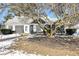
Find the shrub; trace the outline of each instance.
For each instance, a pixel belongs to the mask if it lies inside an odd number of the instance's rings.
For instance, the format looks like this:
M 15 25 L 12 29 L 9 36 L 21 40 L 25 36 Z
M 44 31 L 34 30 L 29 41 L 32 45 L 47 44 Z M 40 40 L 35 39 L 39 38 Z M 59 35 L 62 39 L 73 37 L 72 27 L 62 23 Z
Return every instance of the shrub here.
M 5 35 L 9 34 L 13 34 L 11 33 L 15 32 L 10 29 L 0 29 L 1 33 Z
M 76 31 L 76 29 L 66 29 L 66 34 L 69 35 L 73 35 Z

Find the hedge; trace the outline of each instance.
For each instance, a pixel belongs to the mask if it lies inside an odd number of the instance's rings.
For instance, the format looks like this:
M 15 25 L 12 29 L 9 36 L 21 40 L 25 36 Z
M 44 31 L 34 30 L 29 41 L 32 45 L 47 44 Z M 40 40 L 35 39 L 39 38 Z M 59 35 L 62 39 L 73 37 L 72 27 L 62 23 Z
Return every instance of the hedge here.
M 1 33 L 5 35 L 14 33 L 15 32 L 10 29 L 0 29 Z

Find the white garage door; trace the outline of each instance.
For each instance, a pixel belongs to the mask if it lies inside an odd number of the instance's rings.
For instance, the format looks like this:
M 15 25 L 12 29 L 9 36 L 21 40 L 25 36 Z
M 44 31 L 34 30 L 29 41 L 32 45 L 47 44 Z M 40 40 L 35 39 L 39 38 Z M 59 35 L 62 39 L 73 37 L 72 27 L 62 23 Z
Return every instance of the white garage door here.
M 16 28 L 15 29 L 16 33 L 24 33 L 24 26 L 22 25 L 18 25 L 14 27 Z

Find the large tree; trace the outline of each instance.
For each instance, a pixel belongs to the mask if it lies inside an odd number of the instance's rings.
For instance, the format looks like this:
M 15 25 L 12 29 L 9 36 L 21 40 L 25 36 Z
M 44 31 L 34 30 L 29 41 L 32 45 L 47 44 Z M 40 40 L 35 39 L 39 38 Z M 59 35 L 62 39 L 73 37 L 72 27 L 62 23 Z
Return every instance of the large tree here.
M 51 37 L 53 33 L 54 34 L 56 32 L 56 28 L 61 26 L 64 25 L 69 25 L 67 26 L 71 25 L 70 26 L 74 23 L 74 20 L 77 20 L 75 23 L 78 21 L 79 17 L 77 16 L 79 16 L 78 12 L 79 14 L 78 8 L 79 10 L 79 4 L 72 4 L 66 3 L 68 4 L 60 3 L 56 3 L 50 4 L 52 3 L 47 4 L 43 3 L 39 4 L 41 3 L 36 4 L 34 3 L 26 3 L 28 4 L 24 3 L 20 4 L 21 3 L 17 4 L 18 3 L 14 4 L 9 4 L 10 7 L 12 12 L 16 13 L 14 14 L 19 16 L 22 15 L 27 16 L 33 18 L 35 20 L 36 18 L 40 27 L 47 32 L 46 28 L 47 29 L 48 29 L 46 26 L 45 30 L 44 27 L 41 25 L 43 24 L 38 21 L 41 16 L 41 15 L 45 16 L 46 20 L 45 18 L 45 22 L 47 19 L 52 28 L 52 25 L 52 24 L 48 18 L 45 12 L 45 9 L 51 9 L 51 11 L 53 11 L 58 19 L 59 20 L 54 23 L 56 25 L 54 30 L 51 29 L 51 33 L 50 31 Z
M 45 9 L 49 9 L 51 7 L 47 4 L 42 4 L 38 3 L 40 4 L 30 3 L 32 4 L 29 3 L 25 4 L 27 3 L 23 3 L 21 4 L 9 4 L 10 8 L 11 8 L 11 12 L 12 12 L 16 13 L 14 14 L 19 16 L 24 15 L 22 16 L 33 18 L 33 20 L 36 20 L 39 25 L 43 30 L 48 31 L 45 29 L 44 28 L 43 24 L 39 21 L 40 17 L 44 17 L 46 22 L 46 20 L 49 21 L 49 18 L 48 20 L 47 16 L 45 12 Z

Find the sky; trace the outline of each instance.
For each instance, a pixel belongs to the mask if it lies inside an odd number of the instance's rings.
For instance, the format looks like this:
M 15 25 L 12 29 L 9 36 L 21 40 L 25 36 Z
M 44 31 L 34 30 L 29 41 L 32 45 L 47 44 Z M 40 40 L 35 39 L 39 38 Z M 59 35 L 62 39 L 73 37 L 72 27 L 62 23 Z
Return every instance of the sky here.
M 4 5 L 4 7 L 0 12 L 0 24 L 4 23 L 2 22 L 6 20 L 4 18 L 7 14 L 8 16 L 8 11 L 9 9 L 7 5 Z
M 1 11 L 0 9 L 0 24 L 4 23 L 2 22 L 5 21 L 4 17 L 8 15 L 8 12 L 10 8 L 9 9 L 7 5 L 4 5 L 4 7 Z M 53 12 L 49 9 L 45 9 L 45 12 L 50 20 L 55 21 L 57 20 L 57 18 L 54 13 L 55 12 Z
M 55 21 L 57 20 L 57 18 L 54 12 L 51 11 L 51 9 L 45 9 L 45 11 L 47 15 L 50 20 Z

